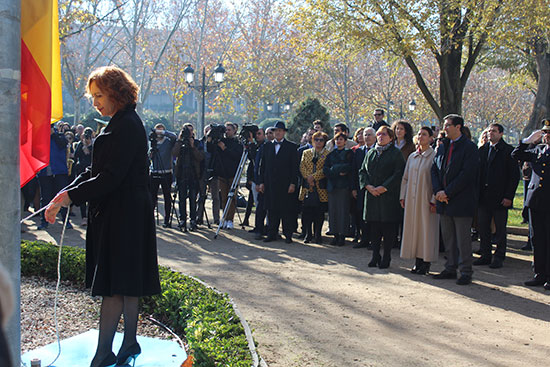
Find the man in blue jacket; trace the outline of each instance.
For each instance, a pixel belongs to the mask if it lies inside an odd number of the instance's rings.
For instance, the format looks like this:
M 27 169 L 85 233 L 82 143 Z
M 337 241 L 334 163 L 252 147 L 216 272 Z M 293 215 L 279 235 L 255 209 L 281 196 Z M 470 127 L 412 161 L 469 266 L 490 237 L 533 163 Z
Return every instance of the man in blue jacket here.
M 441 229 L 447 258 L 444 269 L 441 273 L 434 275 L 434 279 L 457 279 L 457 269 L 460 269 L 461 277 L 455 282 L 460 285 L 470 285 L 473 273 L 472 266 L 472 248 L 470 234 L 472 219 L 476 210 L 479 190 L 478 182 L 479 162 L 479 154 L 476 145 L 463 135 L 464 120 L 460 115 L 452 114 L 444 117 L 444 128 L 447 137 L 437 151 L 431 171 L 433 189 L 437 203 L 437 212 L 440 216 Z

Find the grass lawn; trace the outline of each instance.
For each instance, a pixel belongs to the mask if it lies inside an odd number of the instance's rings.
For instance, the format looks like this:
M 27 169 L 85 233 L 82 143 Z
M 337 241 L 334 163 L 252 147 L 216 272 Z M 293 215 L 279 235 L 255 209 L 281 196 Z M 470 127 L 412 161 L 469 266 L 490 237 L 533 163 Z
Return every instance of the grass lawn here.
M 508 226 L 527 227 L 527 224 L 522 223 L 523 219 L 521 214 L 523 209 L 523 195 L 524 189 L 522 180 L 520 180 L 515 196 L 513 204 L 513 208 L 509 212 L 508 222 Z

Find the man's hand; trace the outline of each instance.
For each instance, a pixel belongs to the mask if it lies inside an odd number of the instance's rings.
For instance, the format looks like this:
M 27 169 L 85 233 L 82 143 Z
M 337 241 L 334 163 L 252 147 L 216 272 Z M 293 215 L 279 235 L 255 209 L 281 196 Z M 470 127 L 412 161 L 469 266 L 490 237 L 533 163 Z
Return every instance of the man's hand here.
M 295 186 L 294 184 L 290 184 L 288 189 L 288 193 L 291 194 L 295 192 Z
M 533 144 L 536 142 L 541 140 L 542 136 L 542 130 L 536 130 L 528 137 L 522 140 L 523 143 L 526 144 Z
M 223 143 L 225 142 L 219 141 L 217 145 L 219 146 L 222 151 L 226 149 L 226 145 Z
M 311 175 L 307 177 L 307 181 L 310 187 L 313 187 L 315 183 L 314 179 L 312 175 Z
M 257 186 L 258 193 L 259 192 L 264 193 L 265 191 L 265 187 L 263 183 Z
M 193 149 L 194 145 L 194 139 L 195 138 L 191 137 L 187 139 L 189 139 L 190 148 L 191 146 Z
M 358 190 L 352 190 L 352 195 L 354 199 L 357 199 L 358 192 L 356 191 Z
M 503 207 L 506 207 L 507 208 L 512 206 L 512 200 L 504 198 L 501 203 Z
M 400 199 L 400 204 L 402 208 L 405 208 L 405 201 L 402 199 Z
M 436 200 L 443 202 L 448 204 L 448 199 L 447 195 L 443 189 L 436 194 Z

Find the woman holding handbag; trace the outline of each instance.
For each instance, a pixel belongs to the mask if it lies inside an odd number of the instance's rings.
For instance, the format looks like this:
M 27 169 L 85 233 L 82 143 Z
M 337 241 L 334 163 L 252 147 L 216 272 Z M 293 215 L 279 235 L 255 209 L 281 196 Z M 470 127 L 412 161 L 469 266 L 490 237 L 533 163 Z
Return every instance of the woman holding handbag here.
M 304 243 L 308 243 L 312 241 L 314 232 L 315 243 L 322 243 L 321 235 L 321 231 L 324 220 L 324 216 L 327 209 L 328 196 L 326 188 L 326 179 L 323 170 L 326 158 L 329 153 L 325 148 L 326 143 L 328 139 L 328 135 L 323 132 L 317 132 L 312 136 L 313 144 L 313 148 L 304 151 L 302 157 L 300 165 L 300 171 L 303 178 L 303 183 L 300 192 L 299 199 L 303 204 L 303 218 L 302 218 L 304 230 L 306 234 Z M 313 223 L 313 231 L 311 229 Z

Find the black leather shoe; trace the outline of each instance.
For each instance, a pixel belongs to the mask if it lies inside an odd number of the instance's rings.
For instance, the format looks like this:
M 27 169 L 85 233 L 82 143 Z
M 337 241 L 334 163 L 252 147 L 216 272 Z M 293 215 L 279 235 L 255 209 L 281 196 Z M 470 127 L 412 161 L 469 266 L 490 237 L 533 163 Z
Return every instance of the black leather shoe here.
M 304 233 L 302 233 L 298 235 L 297 238 L 300 239 L 304 239 L 306 236 L 306 234 Z
M 457 285 L 466 285 L 471 284 L 472 280 L 472 277 L 468 275 L 464 275 L 464 274 L 460 276 L 460 277 L 456 282 Z
M 338 235 L 335 235 L 329 244 L 332 246 L 337 246 L 338 244 Z
M 547 279 L 541 275 L 539 274 L 535 274 L 533 278 L 529 280 L 524 282 L 524 285 L 529 286 L 541 286 L 547 283 Z
M 309 236 L 306 236 L 305 240 L 304 238 L 304 243 L 308 243 L 312 242 L 313 238 L 310 234 Z
M 293 242 L 292 237 L 290 236 L 286 236 L 285 239 L 285 243 L 289 244 Z
M 457 273 L 455 272 L 453 272 L 446 270 L 441 271 L 443 272 L 433 275 L 434 280 L 435 279 L 456 279 L 457 277 Z
M 380 256 L 373 256 L 373 257 L 369 263 L 368 262 L 368 267 L 377 267 L 379 264 L 381 259 Z
M 356 244 L 351 248 L 367 248 L 368 246 L 366 242 L 360 242 Z
M 549 281 L 545 283 L 544 284 L 543 286 L 545 290 L 550 290 L 550 281 Z
M 171 228 L 171 227 L 170 223 L 165 223 L 161 226 L 164 228 Z
M 472 264 L 475 265 L 487 265 L 491 264 L 491 258 L 489 257 L 483 257 L 483 256 L 479 258 L 475 260 L 474 260 Z
M 431 266 L 430 262 L 423 262 L 417 269 L 416 275 L 417 274 L 421 275 L 425 275 L 429 274 L 430 266 Z
M 266 237 L 268 238 L 263 239 L 263 242 L 270 242 L 275 241 L 275 237 L 271 236 Z
M 265 237 L 261 234 L 257 233 L 254 238 L 256 240 L 261 240 Z
M 491 264 L 490 263 L 489 268 L 495 269 L 502 268 L 503 266 L 503 260 L 499 258 L 493 258 L 493 260 Z
M 378 269 L 384 269 L 389 268 L 391 259 L 389 258 L 383 258 L 380 262 L 378 267 L 380 268 Z

